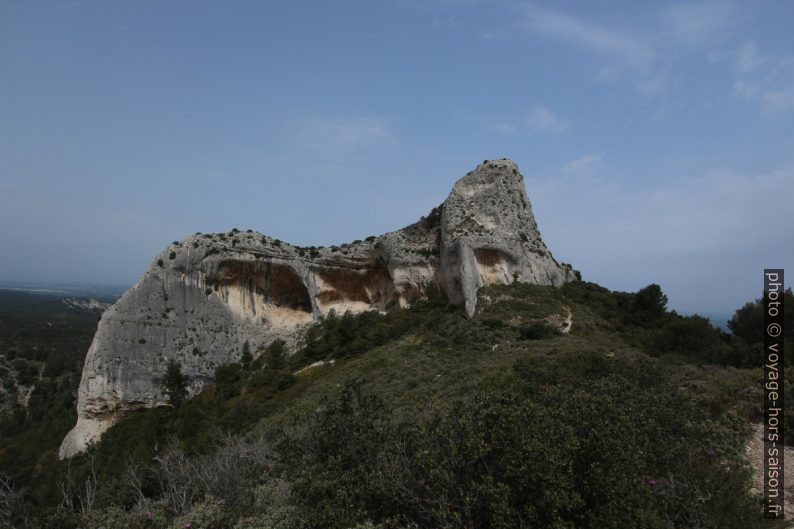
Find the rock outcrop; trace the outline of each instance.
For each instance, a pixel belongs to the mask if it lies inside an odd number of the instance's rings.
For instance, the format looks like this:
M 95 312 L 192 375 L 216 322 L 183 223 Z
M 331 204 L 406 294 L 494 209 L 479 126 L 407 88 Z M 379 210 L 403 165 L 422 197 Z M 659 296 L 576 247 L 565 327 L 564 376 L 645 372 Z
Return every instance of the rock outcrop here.
M 91 311 L 100 313 L 105 311 L 111 304 L 97 300 L 92 298 L 86 299 L 67 297 L 62 300 L 63 303 L 73 308 L 83 310 Z
M 78 422 L 64 439 L 59 452 L 62 458 L 81 452 L 127 411 L 166 404 L 159 382 L 170 360 L 177 360 L 190 381 L 189 392 L 196 393 L 210 380 L 217 366 L 238 360 L 246 341 L 252 352 L 278 338 L 294 345 L 306 325 L 331 312 L 382 310 L 395 306 L 404 307 L 425 296 L 430 285 L 438 284 L 451 302 L 462 307 L 468 316 L 474 315 L 477 289 L 483 285 L 520 281 L 558 286 L 576 278 L 570 266 L 556 262 L 542 241 L 534 219 L 521 174 L 511 160 L 486 161 L 457 182 L 448 198 L 425 218 L 401 230 L 339 246 L 303 249 L 255 232 L 234 230 L 223 234 L 195 234 L 171 245 L 156 257 L 141 279 L 103 314 L 85 362 L 78 394 Z

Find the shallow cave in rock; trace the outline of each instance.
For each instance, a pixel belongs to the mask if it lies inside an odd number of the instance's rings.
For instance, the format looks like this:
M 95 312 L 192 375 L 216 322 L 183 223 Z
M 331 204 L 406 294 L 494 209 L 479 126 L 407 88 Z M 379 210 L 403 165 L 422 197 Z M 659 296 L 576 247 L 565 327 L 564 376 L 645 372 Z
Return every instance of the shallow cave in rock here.
M 354 270 L 339 268 L 327 268 L 316 271 L 318 278 L 325 284 L 326 288 L 320 291 L 316 298 L 321 305 L 327 305 L 339 302 L 361 302 L 373 305 L 384 305 L 394 298 L 395 293 L 392 279 L 385 266 L 379 265 L 374 268 L 359 270 Z
M 218 272 L 220 285 L 229 285 L 236 284 L 252 292 L 262 296 L 265 304 L 308 312 L 312 311 L 311 299 L 307 288 L 301 278 L 291 266 L 283 264 L 265 261 L 247 262 L 231 261 L 222 264 Z

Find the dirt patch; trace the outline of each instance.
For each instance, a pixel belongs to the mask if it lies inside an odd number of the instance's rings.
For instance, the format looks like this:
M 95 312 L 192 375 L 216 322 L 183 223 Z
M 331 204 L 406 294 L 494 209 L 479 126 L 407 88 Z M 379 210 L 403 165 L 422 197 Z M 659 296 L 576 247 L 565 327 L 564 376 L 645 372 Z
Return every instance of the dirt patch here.
M 565 317 L 561 314 L 554 314 L 545 318 L 548 323 L 557 327 L 561 333 L 566 334 L 570 332 L 572 325 L 573 321 L 572 312 L 569 306 L 565 306 L 567 313 Z

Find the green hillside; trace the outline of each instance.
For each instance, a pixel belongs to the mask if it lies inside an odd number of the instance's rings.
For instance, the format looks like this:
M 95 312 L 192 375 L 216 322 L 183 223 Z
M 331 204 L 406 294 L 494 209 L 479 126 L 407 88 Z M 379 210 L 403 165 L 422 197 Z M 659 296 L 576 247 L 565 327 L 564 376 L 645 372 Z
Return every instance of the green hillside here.
M 731 320 L 735 335 L 726 334 L 699 317 L 683 317 L 666 310 L 666 297 L 654 284 L 634 294 L 609 291 L 591 283 L 576 282 L 559 289 L 521 284 L 481 288 L 476 316 L 469 320 L 437 294 L 409 309 L 329 317 L 309 330 L 303 348 L 289 356 L 280 342 L 243 356 L 243 363 L 219 367 L 214 383 L 193 399 L 181 399 L 179 365 L 164 382 L 175 406 L 133 413 L 114 426 L 90 452 L 67 463 L 55 463 L 56 444 L 3 436 L 0 455 L 12 449 L 26 462 L 37 452 L 49 468 L 4 466 L 0 470 L 15 474 L 20 487 L 4 491 L 11 527 L 270 528 L 328 527 L 439 528 L 731 528 L 766 527 L 760 517 L 760 499 L 751 495 L 749 467 L 742 456 L 750 425 L 761 417 L 761 350 L 751 329 L 760 307 L 749 303 Z

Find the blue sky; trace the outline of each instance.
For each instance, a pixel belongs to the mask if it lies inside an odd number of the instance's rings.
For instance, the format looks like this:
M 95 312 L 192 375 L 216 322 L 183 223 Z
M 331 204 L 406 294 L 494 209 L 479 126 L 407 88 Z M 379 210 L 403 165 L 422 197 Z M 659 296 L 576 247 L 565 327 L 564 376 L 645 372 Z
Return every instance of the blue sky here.
M 469 0 L 312 2 L 179 1 L 0 1 L 0 280 L 133 283 L 163 246 L 190 233 L 252 228 L 299 245 L 328 245 L 400 228 L 442 202 L 455 180 L 486 158 L 513 157 L 524 174 L 541 233 L 555 256 L 581 270 L 585 278 L 614 289 L 635 290 L 653 281 L 663 285 L 673 307 L 683 312 L 728 313 L 760 293 L 762 267 L 794 267 L 794 2 L 510 2 Z

